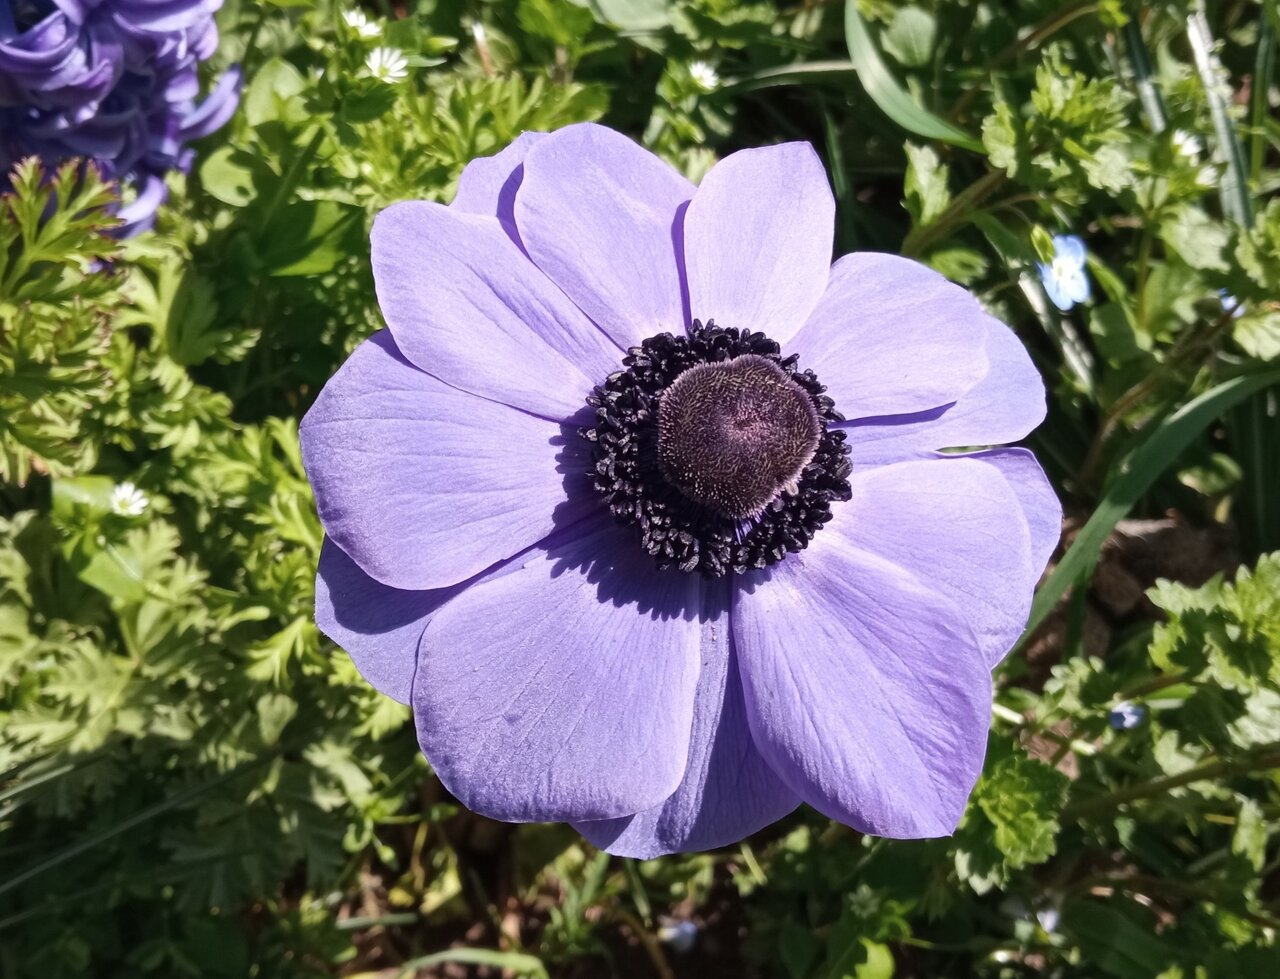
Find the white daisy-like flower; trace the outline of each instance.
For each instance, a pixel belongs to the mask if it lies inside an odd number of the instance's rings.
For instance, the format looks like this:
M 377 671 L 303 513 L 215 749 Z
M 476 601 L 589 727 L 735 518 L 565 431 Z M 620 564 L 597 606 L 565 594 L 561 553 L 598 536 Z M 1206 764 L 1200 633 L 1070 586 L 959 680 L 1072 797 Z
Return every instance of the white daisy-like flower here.
M 113 512 L 118 515 L 132 517 L 140 516 L 149 506 L 149 499 L 134 483 L 127 481 L 115 485 L 110 495 L 110 505 Z
M 1193 162 L 1198 161 L 1203 151 L 1203 144 L 1200 139 L 1184 130 L 1175 130 L 1172 135 L 1171 142 L 1175 152 Z
M 381 46 L 371 50 L 365 61 L 367 70 L 372 77 L 382 82 L 390 84 L 403 80 L 408 75 L 408 64 L 402 52 L 396 48 Z
M 704 61 L 694 61 L 689 64 L 689 73 L 693 80 L 703 91 L 709 92 L 719 87 L 720 79 L 718 73 L 712 65 Z
M 343 11 L 342 16 L 346 24 L 361 38 L 370 38 L 377 37 L 380 33 L 379 25 L 369 20 L 364 11 L 358 8 Z

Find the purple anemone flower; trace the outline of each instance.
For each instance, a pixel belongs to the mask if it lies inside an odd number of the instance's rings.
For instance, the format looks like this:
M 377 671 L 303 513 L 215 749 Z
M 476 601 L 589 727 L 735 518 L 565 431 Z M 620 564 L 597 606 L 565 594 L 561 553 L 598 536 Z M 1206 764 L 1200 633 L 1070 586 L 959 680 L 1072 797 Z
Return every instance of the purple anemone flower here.
M 1043 384 L 1018 340 L 968 293 L 919 263 L 886 254 L 854 253 L 831 265 L 835 205 L 823 165 L 807 143 L 735 152 L 695 185 L 626 137 L 594 124 L 524 135 L 505 151 L 467 167 L 453 203 L 399 202 L 377 216 L 371 242 L 377 293 L 388 327 L 360 345 L 322 391 L 301 424 L 302 453 L 327 535 L 317 570 L 317 621 L 377 689 L 412 706 L 421 747 L 445 786 L 468 808 L 503 821 L 567 820 L 609 852 L 640 857 L 728 845 L 791 812 L 801 801 L 863 832 L 911 839 L 952 832 L 982 766 L 989 721 L 992 670 L 1021 633 L 1037 578 L 1059 537 L 1060 505 L 1034 457 L 1025 449 L 992 447 L 1023 438 L 1045 415 Z
M 134 200 L 119 210 L 122 236 L 148 228 L 167 193 L 163 177 L 171 170 L 189 170 L 193 152 L 184 144 L 214 131 L 229 119 L 238 101 L 241 80 L 238 69 L 228 70 L 203 102 L 198 102 L 197 64 L 213 55 L 218 39 L 213 16 L 223 0 L 0 0 L 0 190 L 15 162 L 34 154 L 51 164 L 73 157 L 92 158 L 107 177 L 125 180 L 135 187 Z

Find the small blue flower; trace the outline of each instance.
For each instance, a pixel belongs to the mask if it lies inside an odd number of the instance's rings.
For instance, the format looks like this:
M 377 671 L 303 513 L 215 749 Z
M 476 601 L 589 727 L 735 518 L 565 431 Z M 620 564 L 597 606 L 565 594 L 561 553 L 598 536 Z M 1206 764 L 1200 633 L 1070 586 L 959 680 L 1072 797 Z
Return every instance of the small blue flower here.
M 1089 282 L 1086 273 L 1086 250 L 1082 238 L 1072 235 L 1061 235 L 1053 237 L 1054 255 L 1050 263 L 1037 263 L 1042 283 L 1051 301 L 1063 312 L 1069 311 L 1077 304 L 1087 301 L 1091 295 Z
M 1245 304 L 1232 295 L 1224 288 L 1218 290 L 1218 294 L 1224 314 L 1228 315 L 1233 319 L 1239 319 L 1246 313 Z
M 695 945 L 699 934 L 698 926 L 693 922 L 684 920 L 666 922 L 660 926 L 657 933 L 659 940 L 670 947 L 674 951 L 679 954 L 685 954 L 691 951 Z
M 1112 708 L 1109 714 L 1109 722 L 1114 730 L 1130 730 L 1138 726 L 1146 716 L 1146 708 L 1126 700 L 1118 703 Z

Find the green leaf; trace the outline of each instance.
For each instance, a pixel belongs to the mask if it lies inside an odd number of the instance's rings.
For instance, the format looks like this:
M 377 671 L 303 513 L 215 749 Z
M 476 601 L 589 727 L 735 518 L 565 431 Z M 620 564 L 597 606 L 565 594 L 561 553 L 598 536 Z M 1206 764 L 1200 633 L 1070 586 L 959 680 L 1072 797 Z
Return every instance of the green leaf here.
M 217 316 L 217 306 L 212 285 L 180 254 L 169 254 L 154 269 L 154 282 L 140 264 L 131 271 L 127 286 L 135 308 L 121 318 L 123 322 L 147 324 L 157 331 L 170 358 L 184 367 L 201 363 L 217 352 L 223 339 L 222 335 L 213 329 Z
M 944 211 L 951 200 L 948 184 L 949 168 L 941 164 L 937 155 L 929 146 L 922 147 L 907 143 L 905 147 L 908 163 L 904 183 L 907 207 L 916 226 L 928 224 Z
M 4 894 L 84 853 L 100 848 L 103 843 L 142 825 L 171 810 L 183 806 L 217 789 L 241 775 L 275 758 L 273 753 L 225 772 L 209 780 L 191 785 L 123 819 L 114 821 L 104 827 L 60 848 L 54 853 L 25 870 L 10 875 L 0 882 L 0 894 Z
M 1233 583 L 1225 584 L 1217 577 L 1197 589 L 1163 580 L 1148 592 L 1148 597 L 1170 617 L 1156 629 L 1149 654 L 1157 666 L 1193 677 L 1206 669 L 1218 686 L 1241 691 L 1253 697 L 1259 696 L 1258 684 L 1268 680 L 1273 687 L 1280 686 L 1280 554 L 1261 557 L 1254 569 L 1240 568 Z
M 890 979 L 894 974 L 894 960 L 892 954 L 885 945 L 862 937 L 858 937 L 844 945 L 842 950 L 833 957 L 833 963 L 825 974 L 828 979 Z M 833 935 L 833 941 L 838 941 L 837 937 Z
M 804 61 L 776 67 L 765 68 L 725 81 L 721 88 L 722 92 L 749 91 L 769 87 L 815 83 L 843 84 L 846 77 L 858 74 L 856 67 L 850 60 L 828 60 L 824 61 Z
M 1265 864 L 1268 835 L 1268 824 L 1261 808 L 1254 800 L 1246 798 L 1242 800 L 1231 847 L 1233 853 L 1244 857 L 1255 873 L 1261 872 Z
M 937 25 L 934 15 L 919 7 L 909 6 L 896 11 L 892 21 L 880 38 L 884 47 L 902 66 L 916 68 L 928 64 L 935 44 Z
M 398 96 L 396 89 L 376 80 L 366 79 L 357 84 L 342 100 L 339 115 L 346 122 L 357 124 L 367 123 L 383 117 L 395 106 Z
M 670 0 L 590 0 L 590 4 L 598 13 L 602 20 L 624 31 L 648 33 L 660 30 L 670 24 Z
M 1081 165 L 1092 186 L 1110 194 L 1119 194 L 1134 184 L 1129 154 L 1115 144 L 1102 146 L 1081 160 Z
M 1192 268 L 1225 272 L 1230 270 L 1231 264 L 1226 256 L 1231 236 L 1223 224 L 1210 218 L 1201 208 L 1188 204 L 1178 208 L 1172 217 L 1162 223 L 1160 229 L 1163 240 Z
M 550 40 L 555 44 L 571 50 L 578 48 L 597 21 L 591 11 L 566 0 L 520 0 L 517 12 L 518 21 L 522 29 L 532 35 Z
M 1280 358 L 1280 310 L 1265 309 L 1258 312 L 1250 311 L 1234 322 L 1232 333 L 1234 340 L 1249 355 L 1263 361 L 1268 361 Z
M 244 207 L 259 195 L 255 180 L 255 170 L 264 168 L 260 165 L 255 169 L 253 157 L 229 145 L 221 147 L 205 159 L 199 169 L 200 181 L 206 191 L 216 199 L 234 207 Z
M 1119 979 L 1149 979 L 1174 962 L 1177 956 L 1174 948 L 1155 936 L 1154 915 L 1128 901 L 1118 900 L 1106 904 L 1089 900 L 1081 900 L 1068 905 L 1063 914 L 1064 929 L 1076 939 L 1087 962 L 1096 970 Z
M 112 513 L 111 496 L 116 484 L 109 476 L 91 475 L 53 480 L 51 492 L 53 514 L 63 525 L 79 523 L 83 512 L 92 517 L 99 517 Z
M 1244 375 L 1221 383 L 1185 405 L 1161 422 L 1119 466 L 1118 475 L 1055 569 L 1036 594 L 1027 626 L 1019 645 L 1040 625 L 1071 586 L 1082 580 L 1093 570 L 1102 546 L 1118 521 L 1124 517 L 1163 472 L 1174 463 L 1181 452 L 1220 415 L 1252 394 L 1280 382 L 1280 370 Z
M 363 232 L 362 214 L 358 209 L 329 201 L 295 201 L 281 208 L 264 234 L 260 256 L 268 272 L 274 276 L 314 275 L 330 271 L 359 247 Z
M 285 727 L 297 715 L 298 705 L 290 696 L 279 693 L 266 693 L 259 698 L 256 705 L 257 709 L 259 732 L 264 745 L 271 745 L 276 743 Z
M 857 68 L 859 77 L 867 93 L 880 109 L 897 124 L 908 131 L 930 139 L 935 139 L 982 153 L 982 144 L 968 134 L 918 105 L 899 84 L 885 65 L 854 2 L 848 2 L 845 8 L 845 34 L 851 60 Z
M 984 119 L 982 127 L 982 142 L 992 167 L 1005 170 L 1009 177 L 1016 177 L 1020 165 L 1019 146 L 1020 125 L 1009 104 L 1003 101 L 996 102 L 995 112 Z
M 1068 783 L 1066 776 L 1047 764 L 1013 753 L 999 762 L 984 775 L 975 793 L 976 801 L 995 828 L 993 839 L 1010 866 L 1016 868 L 1042 863 L 1054 854 L 1059 825 L 1056 817 L 1064 802 Z
M 301 122 L 307 120 L 307 115 L 298 97 L 308 88 L 304 78 L 292 64 L 280 58 L 274 58 L 261 65 L 243 97 L 242 110 L 247 121 L 253 128 L 272 121 Z
M 778 952 L 787 973 L 793 979 L 804 979 L 822 952 L 822 944 L 813 934 L 811 929 L 804 927 L 792 920 L 786 920 L 778 932 Z
M 1256 287 L 1264 293 L 1274 294 L 1280 290 L 1280 200 L 1272 200 L 1263 212 L 1259 214 L 1251 227 L 1242 235 L 1234 254 L 1240 266 L 1250 277 Z
M 926 263 L 949 279 L 962 285 L 968 285 L 982 278 L 989 268 L 988 258 L 976 249 L 960 246 L 951 246 L 933 250 L 925 258 Z
M 1056 250 L 1052 237 L 1040 224 L 1032 226 L 1030 237 L 1032 247 L 1039 261 L 1048 264 L 1053 260 Z
M 1131 316 L 1123 306 L 1112 301 L 1092 308 L 1089 315 L 1089 328 L 1101 354 L 1113 365 L 1120 365 L 1130 361 L 1142 359 L 1150 352 L 1150 338 L 1135 331 Z

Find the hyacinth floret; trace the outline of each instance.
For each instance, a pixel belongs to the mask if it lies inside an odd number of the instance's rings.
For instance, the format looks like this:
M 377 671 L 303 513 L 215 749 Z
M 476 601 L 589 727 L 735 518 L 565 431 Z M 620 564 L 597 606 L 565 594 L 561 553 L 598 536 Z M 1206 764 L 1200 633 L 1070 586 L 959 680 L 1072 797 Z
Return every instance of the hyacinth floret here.
M 51 164 L 73 157 L 91 158 L 108 178 L 120 180 L 134 188 L 134 199 L 119 210 L 122 236 L 148 228 L 166 197 L 165 175 L 172 170 L 187 172 L 194 157 L 188 143 L 218 129 L 230 118 L 238 101 L 241 79 L 239 69 L 227 70 L 204 100 L 199 99 L 198 65 L 212 56 L 219 42 L 214 17 L 221 0 L 0 0 L 0 190 L 16 162 L 33 155 Z

